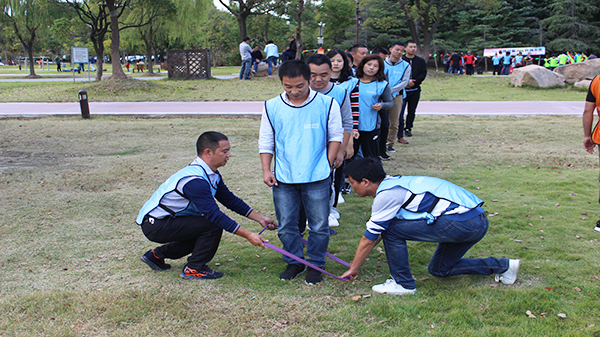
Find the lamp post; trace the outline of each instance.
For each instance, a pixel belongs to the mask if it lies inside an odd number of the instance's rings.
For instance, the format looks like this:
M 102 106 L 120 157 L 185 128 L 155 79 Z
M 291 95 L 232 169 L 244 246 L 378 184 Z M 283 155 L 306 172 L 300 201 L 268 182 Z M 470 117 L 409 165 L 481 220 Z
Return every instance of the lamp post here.
M 356 0 L 356 44 L 358 44 L 359 38 L 359 22 L 361 18 L 360 17 L 359 0 Z
M 323 45 L 324 40 L 323 37 L 323 27 L 327 26 L 326 25 L 325 23 L 321 22 L 318 23 L 319 28 L 319 32 L 318 43 L 321 45 Z

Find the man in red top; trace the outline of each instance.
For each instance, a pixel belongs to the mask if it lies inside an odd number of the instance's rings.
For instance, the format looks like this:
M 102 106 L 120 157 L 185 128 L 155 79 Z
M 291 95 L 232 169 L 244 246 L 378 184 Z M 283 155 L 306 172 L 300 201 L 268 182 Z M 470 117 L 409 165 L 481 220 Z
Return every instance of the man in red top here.
M 587 152 L 593 153 L 595 145 L 600 143 L 600 135 L 597 131 L 592 134 L 593 115 L 594 109 L 600 107 L 600 76 L 596 76 L 592 81 L 589 88 L 584 109 L 583 116 L 584 142 L 584 146 Z M 600 232 L 600 220 L 596 223 L 595 230 Z M 600 115 L 600 110 L 597 111 Z M 599 197 L 599 204 L 600 202 L 600 195 Z
M 475 62 L 477 59 L 472 53 L 471 51 L 468 51 L 466 56 L 464 57 L 466 69 L 466 74 L 469 75 L 473 75 L 474 70 L 474 66 Z

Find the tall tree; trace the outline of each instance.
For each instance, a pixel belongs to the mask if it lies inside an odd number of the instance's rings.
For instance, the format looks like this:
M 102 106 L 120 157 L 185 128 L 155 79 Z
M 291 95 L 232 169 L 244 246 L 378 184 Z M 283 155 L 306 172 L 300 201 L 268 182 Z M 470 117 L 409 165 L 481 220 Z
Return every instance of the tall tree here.
M 550 17 L 544 19 L 549 31 L 549 37 L 551 40 L 548 44 L 549 48 L 556 51 L 587 51 L 599 48 L 595 41 L 599 34 L 600 27 L 597 22 L 591 21 L 599 11 L 598 2 L 591 0 L 553 0 L 550 6 L 552 12 Z
M 0 4 L 2 7 L 2 15 L 7 22 L 12 26 L 14 33 L 21 43 L 27 54 L 29 60 L 30 76 L 35 77 L 34 45 L 38 36 L 38 29 L 43 29 L 49 19 L 50 7 L 50 0 L 0 0 Z
M 229 12 L 235 16 L 238 22 L 240 36 L 240 40 L 247 36 L 247 20 L 250 15 L 257 15 L 264 14 L 282 5 L 282 1 L 278 0 L 219 0 L 219 3 L 226 8 Z
M 148 71 L 151 75 L 153 72 L 153 53 L 156 33 L 164 26 L 166 20 L 173 16 L 177 11 L 175 4 L 170 0 L 139 0 L 138 5 L 129 15 L 132 16 L 137 20 L 148 23 L 138 28 L 138 31 L 142 38 L 146 47 L 146 51 L 148 66 Z
M 317 6 L 317 20 L 326 23 L 323 34 L 325 45 L 331 46 L 343 43 L 346 38 L 345 33 L 347 28 L 352 26 L 355 22 L 355 1 L 351 0 L 323 0 L 320 5 Z

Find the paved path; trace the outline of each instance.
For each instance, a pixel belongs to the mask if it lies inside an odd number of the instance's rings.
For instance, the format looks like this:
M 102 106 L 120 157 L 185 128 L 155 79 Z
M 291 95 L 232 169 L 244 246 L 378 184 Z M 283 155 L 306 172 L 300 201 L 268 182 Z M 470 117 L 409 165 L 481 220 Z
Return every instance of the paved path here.
M 90 102 L 90 114 L 95 115 L 112 115 L 156 117 L 161 116 L 199 116 L 204 115 L 227 116 L 260 116 L 264 102 L 253 102 Z M 585 102 L 556 101 L 490 102 L 428 101 L 420 101 L 417 111 L 418 116 L 442 116 L 453 115 L 476 116 L 513 116 L 554 115 L 581 116 Z M 0 118 L 15 117 L 33 117 L 81 115 L 79 102 L 71 103 L 0 103 Z

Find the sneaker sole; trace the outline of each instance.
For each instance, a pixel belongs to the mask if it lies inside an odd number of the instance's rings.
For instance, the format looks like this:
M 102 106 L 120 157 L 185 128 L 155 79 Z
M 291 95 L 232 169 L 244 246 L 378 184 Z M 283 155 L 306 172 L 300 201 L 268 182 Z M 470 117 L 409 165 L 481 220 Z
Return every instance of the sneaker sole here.
M 600 227 L 595 227 L 594 230 L 598 232 L 600 232 Z
M 151 269 L 161 271 L 169 270 L 170 269 L 170 265 L 168 268 L 162 268 L 157 265 L 144 256 L 142 256 L 141 255 L 140 260 L 148 265 Z
M 217 277 L 213 276 L 205 276 L 199 277 L 187 275 L 186 274 L 182 272 L 180 275 L 181 278 L 187 279 L 198 280 L 202 280 L 217 279 L 222 277 L 222 275 Z

